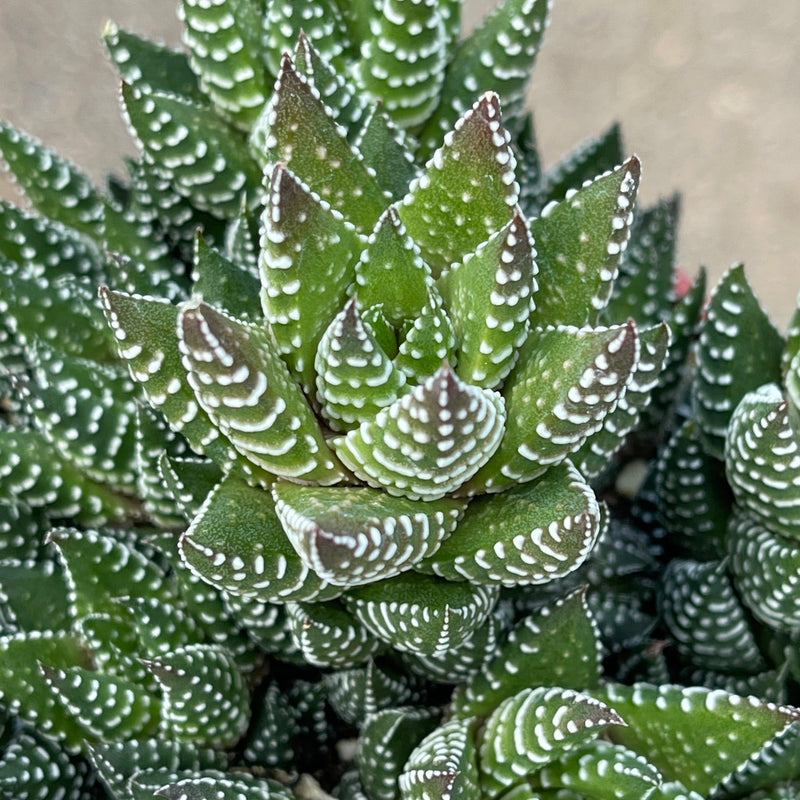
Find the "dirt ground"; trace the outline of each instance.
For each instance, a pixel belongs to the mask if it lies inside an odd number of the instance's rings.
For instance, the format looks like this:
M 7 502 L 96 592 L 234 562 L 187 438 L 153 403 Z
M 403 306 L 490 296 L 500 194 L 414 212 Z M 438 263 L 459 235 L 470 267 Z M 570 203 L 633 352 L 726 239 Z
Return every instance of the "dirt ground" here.
M 621 121 L 627 147 L 643 159 L 644 173 L 641 198 L 646 204 L 680 189 L 684 201 L 679 243 L 679 263 L 691 272 L 704 263 L 715 279 L 733 261 L 744 261 L 759 295 L 780 326 L 785 328 L 800 286 L 800 3 L 793 1 L 757 5 L 745 0 L 711 0 L 702 4 L 670 0 L 555 0 L 551 26 L 533 78 L 530 100 L 536 115 L 540 144 L 547 164 L 615 120 Z M 117 111 L 115 79 L 98 38 L 105 19 L 175 44 L 179 36 L 173 0 L 0 0 L 0 117 L 36 135 L 98 178 L 119 167 L 121 155 L 133 150 Z M 488 0 L 467 0 L 467 17 L 474 20 Z M 0 177 L 0 196 L 13 197 L 11 187 Z

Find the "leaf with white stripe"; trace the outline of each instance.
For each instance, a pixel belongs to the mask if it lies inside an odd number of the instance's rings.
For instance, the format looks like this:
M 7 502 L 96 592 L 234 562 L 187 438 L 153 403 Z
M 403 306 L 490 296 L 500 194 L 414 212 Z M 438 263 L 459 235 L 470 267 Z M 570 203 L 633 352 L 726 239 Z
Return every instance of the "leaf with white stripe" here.
M 372 487 L 385 490 L 391 494 L 417 499 L 436 500 L 457 489 L 481 467 L 496 449 L 503 433 L 505 414 L 502 398 L 495 392 L 470 386 L 459 379 L 446 363 L 424 382 L 383 410 L 374 419 L 333 442 L 337 455 L 356 475 Z
M 455 528 L 464 508 L 465 502 L 448 498 L 421 501 L 392 496 L 383 491 L 365 487 L 328 487 L 306 486 L 277 480 L 272 489 L 276 512 L 292 545 L 305 563 L 321 578 L 336 585 L 351 587 L 390 577 L 407 570 L 434 552 Z

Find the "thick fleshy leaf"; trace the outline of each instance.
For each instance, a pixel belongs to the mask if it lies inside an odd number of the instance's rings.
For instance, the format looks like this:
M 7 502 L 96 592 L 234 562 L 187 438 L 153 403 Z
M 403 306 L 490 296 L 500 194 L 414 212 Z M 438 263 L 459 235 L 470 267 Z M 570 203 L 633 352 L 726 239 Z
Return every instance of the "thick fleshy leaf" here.
M 545 583 L 563 577 L 577 569 L 587 558 L 600 532 L 600 510 L 593 491 L 573 465 L 569 461 L 550 469 L 539 479 L 494 495 L 487 495 L 472 500 L 456 530 L 433 555 L 425 560 L 418 568 L 451 580 L 466 580 L 484 585 L 498 584 L 507 587 Z
M 547 22 L 549 3 L 544 0 L 505 0 L 467 36 L 458 43 L 448 65 L 440 105 L 427 121 L 420 136 L 424 152 L 432 152 L 460 114 L 470 106 L 477 94 L 490 90 L 498 92 L 507 107 L 507 117 L 511 120 L 521 113 L 530 73 L 535 60 Z
M 246 737 L 242 743 L 242 759 L 246 765 L 255 765 L 287 769 L 291 767 L 295 757 L 291 741 L 297 731 L 293 711 L 286 696 L 275 681 L 269 683 L 261 698 L 254 705 L 252 722 Z
M 724 447 L 728 424 L 736 407 L 745 394 L 769 382 L 781 382 L 780 362 L 784 343 L 783 338 L 760 305 L 745 276 L 743 266 L 739 263 L 729 269 L 716 287 L 706 310 L 706 316 L 696 353 L 697 372 L 693 385 L 694 412 L 699 424 L 707 451 L 717 459 L 724 459 Z
M 314 396 L 314 357 L 324 332 L 345 301 L 347 290 L 354 278 L 354 265 L 361 248 L 361 238 L 350 223 L 283 165 L 278 164 L 272 173 L 265 209 L 261 219 L 261 250 L 259 256 L 259 269 L 262 283 L 261 300 L 265 316 L 270 325 L 280 352 L 294 375 L 300 380 L 307 394 Z
M 122 610 L 115 599 L 142 596 L 149 596 L 169 601 L 175 597 L 175 588 L 164 569 L 130 546 L 106 532 L 65 528 L 55 528 L 47 535 L 47 541 L 55 545 L 64 568 L 70 595 L 70 608 L 74 618 L 90 613 L 103 612 L 122 617 Z
M 261 470 L 293 479 L 319 482 L 325 484 L 336 483 L 344 475 L 326 443 L 318 423 L 304 396 L 277 353 L 265 328 L 239 321 L 203 303 L 193 301 L 184 305 L 180 312 L 178 334 L 182 361 L 198 402 L 243 458 Z
M 322 103 L 319 90 L 297 71 L 289 56 L 284 55 L 273 96 L 262 112 L 251 134 L 251 147 L 262 165 L 271 169 L 278 163 L 285 163 L 295 175 L 335 209 L 344 215 L 362 233 L 371 230 L 388 200 L 360 154 L 347 142 L 345 130 L 334 120 L 333 113 Z
M 438 709 L 418 708 L 408 706 L 382 710 L 368 717 L 359 737 L 359 768 L 362 784 L 373 800 L 400 800 L 398 779 L 411 753 L 420 742 L 437 727 L 441 715 Z
M 389 406 L 380 411 L 373 421 L 366 422 L 334 443 L 337 455 L 357 476 L 374 488 L 382 488 L 391 494 L 417 499 L 435 500 L 458 488 L 483 465 L 499 445 L 505 420 L 505 409 L 501 396 L 494 392 L 470 386 L 459 379 L 448 365 L 444 364 L 437 372 Z
M 301 6 L 285 0 L 281 2 L 270 2 L 263 19 L 264 35 L 264 48 L 263 57 L 268 68 L 272 74 L 278 74 L 282 64 L 282 55 L 293 50 L 298 37 L 304 35 L 312 42 L 322 57 L 333 64 L 339 64 L 342 60 L 344 51 L 351 49 L 342 15 L 348 12 L 347 4 L 341 4 L 333 0 L 310 0 Z M 360 22 L 368 24 L 368 19 L 364 18 Z
M 158 460 L 158 475 L 169 491 L 172 509 L 180 512 L 185 521 L 191 521 L 210 492 L 219 482 L 222 476 L 218 467 L 212 461 L 196 458 L 171 458 L 163 451 Z
M 0 637 L 0 700 L 6 708 L 65 746 L 69 751 L 75 751 L 85 737 L 85 732 L 56 699 L 39 668 L 40 663 L 55 668 L 64 668 L 76 666 L 87 668 L 91 667 L 91 655 L 79 637 L 66 632 L 34 631 L 29 633 Z
M 514 365 L 528 333 L 528 318 L 534 303 L 530 296 L 536 292 L 538 268 L 535 259 L 537 254 L 532 236 L 521 211 L 517 209 L 511 221 L 441 277 L 437 283 L 452 321 L 458 344 L 458 374 L 465 381 L 486 388 L 495 388 L 504 380 Z
M 767 665 L 758 647 L 749 618 L 736 593 L 722 562 L 701 562 L 673 558 L 662 575 L 661 612 L 668 631 L 678 650 L 690 664 L 705 668 L 741 673 L 756 673 L 766 669 Z
M 369 717 L 384 709 L 405 705 L 416 699 L 415 690 L 418 686 L 418 681 L 398 671 L 389 664 L 379 661 L 369 661 L 364 667 L 335 671 L 325 676 L 323 687 L 327 689 L 328 701 L 340 717 L 349 724 L 361 727 Z
M 118 739 L 154 735 L 157 729 L 159 708 L 158 700 L 147 692 L 138 684 L 120 677 L 101 673 L 79 666 L 71 666 L 64 668 L 54 668 L 42 665 L 42 674 L 58 702 L 70 716 L 84 731 L 87 739 Z
M 221 646 L 195 644 L 143 661 L 163 688 L 162 728 L 168 737 L 210 746 L 220 747 L 233 746 L 245 732 L 250 716 L 249 693 L 243 678 L 231 656 Z
M 185 564 L 205 581 L 230 593 L 272 602 L 295 600 L 325 599 L 335 596 L 338 592 L 326 590 L 327 584 L 310 571 L 297 555 L 285 534 L 268 493 L 229 476 L 224 479 L 209 495 L 197 516 L 181 538 L 179 544 L 181 556 Z
M 581 474 L 591 479 L 603 473 L 613 462 L 613 457 L 624 445 L 628 436 L 638 428 L 643 411 L 648 407 L 653 392 L 656 388 L 665 365 L 670 343 L 670 331 L 665 322 L 655 326 L 641 330 L 639 338 L 640 350 L 632 372 L 631 379 L 615 409 L 605 417 L 601 430 L 589 437 L 573 458 Z
M 43 275 L 52 280 L 67 275 L 87 275 L 97 278 L 102 274 L 103 262 L 99 248 L 91 238 L 61 223 L 40 215 L 27 211 L 0 200 L 0 252 L 7 260 L 26 266 L 26 275 L 35 278 Z
M 270 81 L 259 55 L 260 45 L 260 28 L 263 11 L 257 0 L 215 0 L 209 3 L 198 0 L 182 0 L 180 9 L 184 22 L 183 39 L 189 50 L 191 67 L 199 79 L 200 86 L 220 113 L 247 131 L 267 99 Z
M 465 583 L 450 583 L 437 578 L 409 572 L 390 579 L 357 588 L 344 595 L 343 602 L 350 613 L 377 637 L 401 651 L 424 653 L 438 653 L 459 645 L 475 630 L 482 625 L 494 606 L 498 593 L 496 587 L 472 586 Z
M 753 517 L 747 512 L 737 510 L 730 519 L 727 543 L 730 556 L 730 567 L 738 595 L 756 618 L 777 630 L 792 632 L 800 629 L 800 593 L 797 576 L 800 572 L 800 550 L 795 539 L 789 539 L 767 528 L 762 521 Z
M 237 214 L 242 193 L 253 199 L 259 196 L 260 170 L 250 155 L 243 137 L 210 109 L 172 94 L 158 93 L 143 93 L 124 83 L 122 97 L 128 119 L 146 159 L 150 160 L 159 174 L 169 180 L 176 191 L 201 210 L 223 219 Z
M 519 781 L 523 776 L 565 756 L 598 735 L 604 727 L 624 725 L 623 718 L 613 709 L 594 697 L 568 689 L 550 686 L 525 689 L 503 701 L 489 717 L 481 734 L 480 759 L 481 783 L 485 792 L 495 794 Z
M 724 554 L 727 523 L 732 503 L 731 490 L 725 478 L 723 465 L 704 451 L 696 420 L 689 419 L 675 431 L 661 451 L 656 467 L 656 487 L 661 518 L 673 542 L 697 558 L 717 558 Z
M 228 774 L 202 775 L 182 778 L 174 782 L 169 782 L 157 789 L 153 794 L 154 798 L 168 798 L 168 800 L 241 800 L 245 797 L 249 800 L 291 800 L 294 796 L 288 788 L 275 781 L 243 772 L 233 772 Z
M 507 417 L 505 434 L 499 448 L 465 488 L 472 493 L 487 489 L 496 491 L 505 486 L 530 480 L 544 473 L 549 466 L 562 462 L 590 436 L 601 428 L 606 415 L 614 409 L 629 383 L 638 355 L 638 332 L 633 322 L 623 326 L 591 329 L 562 326 L 531 331 L 519 359 L 504 385 Z
M 15 181 L 38 211 L 43 215 L 96 238 L 100 234 L 105 200 L 87 176 L 73 164 L 46 147 L 39 140 L 0 121 L 0 158 L 10 171 Z
M 479 788 L 478 757 L 476 741 L 478 720 L 453 719 L 440 726 L 422 740 L 410 755 L 398 780 L 402 800 L 426 800 L 430 798 L 449 797 L 455 800 L 479 800 L 483 796 Z
M 68 586 L 63 572 L 54 560 L 19 560 L 3 559 L 0 563 L 0 592 L 2 596 L 3 616 L 19 631 L 40 631 L 44 625 L 51 631 L 68 631 L 73 620 L 68 601 Z
M 776 384 L 766 384 L 757 390 L 744 396 L 734 412 L 729 425 L 725 450 L 726 473 L 737 502 L 770 529 L 800 541 L 800 431 L 792 415 L 792 409 Z
M 661 773 L 666 780 L 680 780 L 686 787 L 705 796 L 727 776 L 764 747 L 800 714 L 797 710 L 763 702 L 754 697 L 742 697 L 722 691 L 693 687 L 609 684 L 593 693 L 613 706 L 626 721 L 628 727 L 613 727 L 607 733 L 608 738 L 646 757 Z
M 256 320 L 260 318 L 262 310 L 258 295 L 260 287 L 258 279 L 247 267 L 235 263 L 207 245 L 200 232 L 196 235 L 193 271 L 195 280 L 192 290 L 193 295 L 205 302 L 241 319 Z
M 116 339 L 120 358 L 127 364 L 134 379 L 141 384 L 150 405 L 162 413 L 172 429 L 185 437 L 195 452 L 207 455 L 220 465 L 233 461 L 232 448 L 211 421 L 208 415 L 198 404 L 183 367 L 176 334 L 180 310 L 171 303 L 148 296 L 130 295 L 101 287 L 100 296 L 107 319 Z
M 348 430 L 372 419 L 383 408 L 394 402 L 406 385 L 406 374 L 394 365 L 390 357 L 381 347 L 370 326 L 359 313 L 356 300 L 352 298 L 332 321 L 322 338 L 315 359 L 317 398 L 321 406 L 321 412 L 333 429 L 339 431 Z
M 65 800 L 81 800 L 91 788 L 93 781 L 88 764 L 84 759 L 72 757 L 56 743 L 33 731 L 22 731 L 5 747 L 0 765 L 0 795 L 9 798 L 18 798 L 26 800 L 49 800 L 56 797 Z
M 439 101 L 447 55 L 445 28 L 437 0 L 386 0 L 380 13 L 371 22 L 369 35 L 361 44 L 361 58 L 356 68 L 360 83 L 382 103 L 388 114 L 402 127 L 411 128 L 424 123 Z
M 536 774 L 532 781 L 535 786 L 545 789 L 568 789 L 582 795 L 587 795 L 596 800 L 616 800 L 623 797 L 637 798 L 643 800 L 650 797 L 653 789 L 661 784 L 661 776 L 657 769 L 643 757 L 620 745 L 598 739 L 588 743 L 562 758 L 549 764 Z
M 360 665 L 377 655 L 384 645 L 364 628 L 337 603 L 287 603 L 287 616 L 291 633 L 305 660 L 314 666 L 345 669 Z
M 315 487 L 278 481 L 272 486 L 276 513 L 292 545 L 306 565 L 322 579 L 336 585 L 352 587 L 391 577 L 409 569 L 434 552 L 453 531 L 464 509 L 465 502 L 448 498 L 421 501 L 392 496 L 380 490 L 364 487 Z
M 633 217 L 633 210 L 640 177 L 640 164 L 635 155 L 615 169 L 583 184 L 580 188 L 568 191 L 564 200 L 547 206 L 538 218 L 531 220 L 530 228 L 538 250 L 539 288 L 535 298 L 536 307 L 531 317 L 531 325 L 575 325 L 596 324 L 610 297 L 622 253 L 626 249 Z
M 103 31 L 103 40 L 110 56 L 124 81 L 140 91 L 148 93 L 163 92 L 177 95 L 199 102 L 203 102 L 204 96 L 199 87 L 196 75 L 192 71 L 187 54 L 169 48 L 135 33 L 120 28 L 110 20 Z
M 550 201 L 560 201 L 569 190 L 578 187 L 620 164 L 625 156 L 620 128 L 617 123 L 613 123 L 610 127 L 597 136 L 580 143 L 576 148 L 563 157 L 542 176 L 542 185 L 540 189 L 540 199 L 543 205 Z M 628 313 L 624 317 L 612 319 L 617 322 L 627 317 Z
M 398 208 L 399 216 L 436 276 L 475 250 L 479 244 L 507 224 L 518 201 L 519 187 L 515 180 L 515 159 L 510 146 L 510 135 L 501 125 L 499 96 L 488 91 L 457 122 L 426 166 L 426 172 L 414 181 Z
M 451 704 L 452 712 L 459 717 L 487 716 L 503 701 L 531 685 L 556 685 L 574 689 L 592 688 L 598 685 L 600 674 L 600 649 L 597 629 L 586 602 L 585 591 L 579 590 L 525 618 L 512 630 L 506 642 L 484 662 L 480 670 L 455 691 Z

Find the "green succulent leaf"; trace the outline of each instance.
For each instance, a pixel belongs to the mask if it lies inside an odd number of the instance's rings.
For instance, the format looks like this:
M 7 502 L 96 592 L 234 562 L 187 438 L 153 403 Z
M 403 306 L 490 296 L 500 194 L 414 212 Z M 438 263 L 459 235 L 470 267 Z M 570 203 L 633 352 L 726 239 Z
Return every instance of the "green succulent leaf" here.
M 220 308 L 226 312 L 241 319 L 256 320 L 260 318 L 262 310 L 259 300 L 260 281 L 248 268 L 232 261 L 208 245 L 199 231 L 196 236 L 193 268 L 195 276 L 193 295 L 208 304 Z
M 384 646 L 337 603 L 287 603 L 287 616 L 291 633 L 305 660 L 313 666 L 346 669 L 362 664 L 378 654 Z
M 220 470 L 212 461 L 196 458 L 170 458 L 166 452 L 162 452 L 158 460 L 158 474 L 168 489 L 173 507 L 177 507 L 186 521 L 191 521 L 199 511 L 200 507 L 210 492 L 221 480 Z
M 667 566 L 662 576 L 661 611 L 666 626 L 679 651 L 690 663 L 699 667 L 739 673 L 756 673 L 766 669 L 767 665 L 758 647 L 749 618 L 736 594 L 723 562 L 702 562 L 674 558 Z
M 486 92 L 455 124 L 455 128 L 445 136 L 443 145 L 435 152 L 422 175 L 413 181 L 408 193 L 398 207 L 399 216 L 436 277 L 475 249 L 492 234 L 506 225 L 512 217 L 519 195 L 519 187 L 514 178 L 515 160 L 510 144 L 510 134 L 502 127 L 499 98 L 492 92 Z
M 198 102 L 203 102 L 204 97 L 186 54 L 152 41 L 135 33 L 120 28 L 109 20 L 103 32 L 104 43 L 123 81 L 144 93 L 162 92 L 177 95 Z
M 394 201 L 402 198 L 406 193 L 412 180 L 418 176 L 418 170 L 408 140 L 376 103 L 368 112 L 354 141 L 354 145 L 362 154 L 366 163 L 374 172 L 378 184 Z
M 321 340 L 315 359 L 317 397 L 321 406 L 321 412 L 334 430 L 341 431 L 348 430 L 372 419 L 380 410 L 396 401 L 407 383 L 405 373 L 396 367 L 377 339 L 371 327 L 359 312 L 356 299 L 352 298 L 332 321 Z
M 600 646 L 597 628 L 587 604 L 585 590 L 579 590 L 526 617 L 512 629 L 506 642 L 485 660 L 480 669 L 455 691 L 451 703 L 452 713 L 461 718 L 476 716 L 485 717 L 494 711 L 502 702 L 531 685 L 557 685 L 572 689 L 592 689 L 598 685 L 600 674 Z
M 459 379 L 446 363 L 430 377 L 377 414 L 374 418 L 334 442 L 337 457 L 362 480 L 374 488 L 384 489 L 390 494 L 416 499 L 435 500 L 458 488 L 474 475 L 499 446 L 506 417 L 502 398 L 495 392 L 468 385 Z
M 292 764 L 295 756 L 291 741 L 297 730 L 297 724 L 287 698 L 275 681 L 269 683 L 261 699 L 254 704 L 252 721 L 242 745 L 242 757 L 244 764 L 282 768 L 289 768 Z
M 422 501 L 392 496 L 382 491 L 366 487 L 314 487 L 278 481 L 272 486 L 276 513 L 291 543 L 304 563 L 322 579 L 336 585 L 352 587 L 391 577 L 411 568 L 435 551 L 454 530 L 465 506 L 463 501 L 447 498 Z
M 528 333 L 528 318 L 535 301 L 530 296 L 536 292 L 538 270 L 533 239 L 521 210 L 517 208 L 513 218 L 508 224 L 440 277 L 437 283 L 453 323 L 454 332 L 459 343 L 457 372 L 464 381 L 486 388 L 496 388 L 507 376 L 514 365 Z
M 334 596 L 338 593 L 327 588 L 327 583 L 311 572 L 296 553 L 284 532 L 269 495 L 260 489 L 252 487 L 229 475 L 211 492 L 179 543 L 181 558 L 191 570 L 205 581 L 230 593 L 272 602 L 299 601 Z
M 354 278 L 354 265 L 361 248 L 361 238 L 350 223 L 283 165 L 278 164 L 272 172 L 262 224 L 259 269 L 262 283 L 261 300 L 264 314 L 270 325 L 280 352 L 295 377 L 299 379 L 308 395 L 314 396 L 314 358 L 326 328 L 344 303 L 347 290 Z
M 27 799 L 63 798 L 73 800 L 84 797 L 93 782 L 87 762 L 71 756 L 56 743 L 34 732 L 22 731 L 5 747 L 0 765 L 0 795 L 10 798 L 14 797 Z
M 436 797 L 449 797 L 453 800 L 478 800 L 483 796 L 479 787 L 478 758 L 476 743 L 478 720 L 453 719 L 445 723 L 426 736 L 411 753 L 398 780 L 402 800 L 423 800 Z
M 667 359 L 670 341 L 670 331 L 665 322 L 655 326 L 641 330 L 639 339 L 640 345 L 639 355 L 632 371 L 631 379 L 615 409 L 605 417 L 602 429 L 587 439 L 573 459 L 583 475 L 590 479 L 599 475 L 607 469 L 614 456 L 626 442 L 630 434 L 639 427 L 642 414 L 651 401 L 652 393 L 656 389 Z
M 87 176 L 73 164 L 44 146 L 39 140 L 0 121 L 0 157 L 11 172 L 13 178 L 33 205 L 41 214 L 89 236 L 96 237 L 100 235 L 105 200 Z
M 737 510 L 730 518 L 727 541 L 730 558 L 730 567 L 738 595 L 756 618 L 777 630 L 794 631 L 800 629 L 800 593 L 797 587 L 797 576 L 800 569 L 800 552 L 796 540 L 787 538 L 765 526 L 761 520 L 742 510 Z
M 550 469 L 538 479 L 502 493 L 473 499 L 454 534 L 431 556 L 418 567 L 450 580 L 466 580 L 484 585 L 498 584 L 507 587 L 544 583 L 563 577 L 577 569 L 587 558 L 600 532 L 600 510 L 593 491 L 573 465 L 569 461 Z
M 768 382 L 780 382 L 781 376 L 780 364 L 784 341 L 755 296 L 745 276 L 743 266 L 739 263 L 728 270 L 715 289 L 709 302 L 696 353 L 697 371 L 693 386 L 694 414 L 700 426 L 706 450 L 720 460 L 724 459 L 725 438 L 731 416 L 744 395 Z
M 424 152 L 431 152 L 438 144 L 441 137 L 472 102 L 475 96 L 488 90 L 496 91 L 503 99 L 508 119 L 515 121 L 522 109 L 530 72 L 535 60 L 547 22 L 549 4 L 544 0 L 505 0 L 456 46 L 447 68 L 439 106 L 426 122 L 419 136 Z
M 627 722 L 627 727 L 608 730 L 608 738 L 645 756 L 661 773 L 666 781 L 679 780 L 687 787 L 705 796 L 728 775 L 765 746 L 798 716 L 796 710 L 761 701 L 754 697 L 742 697 L 722 691 L 695 687 L 608 684 L 603 690 L 596 690 L 595 694 L 613 706 Z
M 616 800 L 621 797 L 651 798 L 653 789 L 661 785 L 661 774 L 647 759 L 620 745 L 597 739 L 577 749 L 566 756 L 545 766 L 532 780 L 533 785 L 546 789 L 558 789 L 565 788 L 590 797 L 594 800 Z
M 194 0 L 182 0 L 181 11 L 185 25 L 183 39 L 190 51 L 190 67 L 198 77 L 201 89 L 211 100 L 217 110 L 238 126 L 247 130 L 257 116 L 266 101 L 270 81 L 258 53 L 260 46 L 261 6 L 256 0 L 227 0 L 211 3 Z
M 342 62 L 345 51 L 351 49 L 344 18 L 350 11 L 347 4 L 341 4 L 333 0 L 311 0 L 301 7 L 289 1 L 269 3 L 263 21 L 265 47 L 263 53 L 266 65 L 272 74 L 279 74 L 282 64 L 281 55 L 292 51 L 299 36 L 306 35 L 325 60 L 336 65 Z M 371 3 L 367 8 L 361 10 L 367 14 L 358 21 L 366 25 L 375 10 Z M 352 13 L 358 15 L 358 4 L 354 3 Z
M 737 503 L 774 531 L 795 539 L 800 539 L 800 430 L 792 416 L 792 409 L 777 384 L 766 384 L 758 389 L 745 395 L 731 417 L 725 449 L 726 473 Z
M 245 796 L 249 800 L 291 800 L 294 796 L 288 789 L 275 781 L 242 773 L 232 773 L 227 775 L 187 777 L 160 787 L 154 792 L 153 797 L 162 797 L 171 800 L 239 800 Z
M 156 698 L 144 691 L 140 685 L 124 678 L 108 674 L 104 674 L 79 666 L 54 668 L 41 665 L 42 673 L 56 700 L 84 731 L 88 740 L 130 738 L 155 734 L 158 723 L 159 704 Z
M 143 661 L 163 689 L 162 729 L 170 737 L 207 746 L 223 747 L 235 744 L 245 732 L 250 716 L 249 694 L 243 678 L 232 658 L 224 648 L 217 645 L 193 644 Z
M 207 455 L 220 465 L 227 464 L 233 460 L 231 447 L 211 421 L 208 415 L 198 404 L 182 363 L 176 335 L 179 318 L 179 309 L 169 302 L 148 296 L 131 295 L 101 287 L 100 298 L 110 327 L 116 339 L 120 358 L 127 364 L 133 378 L 140 383 L 151 406 L 162 413 L 172 430 L 182 434 L 195 452 Z
M 333 208 L 341 213 L 362 233 L 371 231 L 388 198 L 378 185 L 373 172 L 365 163 L 362 155 L 347 142 L 345 131 L 335 120 L 332 112 L 322 103 L 319 90 L 299 73 L 288 55 L 284 55 L 273 96 L 262 112 L 251 134 L 251 147 L 269 175 L 276 164 L 283 163 L 306 185 Z
M 625 157 L 620 126 L 614 122 L 610 127 L 597 136 L 583 142 L 561 159 L 542 176 L 542 185 L 539 191 L 541 200 L 545 203 L 553 200 L 560 201 L 569 190 L 591 181 L 597 176 L 622 163 Z M 625 316 L 614 320 L 618 321 Z
M 495 587 L 446 582 L 431 576 L 408 572 L 395 577 L 350 590 L 343 597 L 344 606 L 366 628 L 380 639 L 398 650 L 416 653 L 441 653 L 464 642 L 469 635 L 483 624 L 494 606 L 498 593 Z
M 481 734 L 480 755 L 481 783 L 485 792 L 496 794 L 518 782 L 527 773 L 532 773 L 575 750 L 597 736 L 604 727 L 625 725 L 623 718 L 613 709 L 594 697 L 561 687 L 537 687 L 524 689 L 501 703 L 489 717 Z
M 33 631 L 23 634 L 16 634 L 0 637 L 0 702 L 23 720 L 34 725 L 51 739 L 59 742 L 70 752 L 76 752 L 86 733 L 57 700 L 40 669 L 40 664 L 55 668 L 80 667 L 89 668 L 91 664 L 91 655 L 80 638 L 68 632 Z
M 438 725 L 441 715 L 436 708 L 405 707 L 385 709 L 369 716 L 363 726 L 359 740 L 359 770 L 363 786 L 373 800 L 401 800 L 397 781 L 411 753 L 424 737 L 431 733 Z
M 531 325 L 578 325 L 595 324 L 610 298 L 622 254 L 626 249 L 633 217 L 633 210 L 641 172 L 639 160 L 634 156 L 615 169 L 583 184 L 581 188 L 568 191 L 563 201 L 547 205 L 539 217 L 530 221 L 530 228 L 538 250 L 539 288 L 535 297 L 536 307 L 531 318 Z
M 369 34 L 361 44 L 361 58 L 356 67 L 359 82 L 376 97 L 381 99 L 388 114 L 402 127 L 410 128 L 423 124 L 438 103 L 447 56 L 446 45 L 447 34 L 440 10 L 440 4 L 434 0 L 415 2 L 411 0 L 386 0 L 379 14 L 371 21 Z
M 33 278 L 44 277 L 52 281 L 65 276 L 90 276 L 96 280 L 103 272 L 103 259 L 95 241 L 91 238 L 64 224 L 32 212 L 26 211 L 8 203 L 0 201 L 0 253 L 6 260 L 25 266 L 25 273 Z
M 408 676 L 396 670 L 389 664 L 372 660 L 362 667 L 335 671 L 325 676 L 324 687 L 327 691 L 328 701 L 337 713 L 346 723 L 361 726 L 372 716 L 384 709 L 405 705 L 414 700 L 418 683 Z
M 506 381 L 503 392 L 506 403 L 507 420 L 505 434 L 496 452 L 464 488 L 472 493 L 487 489 L 495 491 L 514 483 L 529 481 L 544 473 L 548 467 L 562 462 L 590 436 L 601 428 L 605 417 L 615 408 L 628 385 L 638 357 L 638 331 L 632 322 L 626 325 L 592 329 L 562 326 L 532 330 L 516 365 Z
M 122 98 L 128 119 L 145 158 L 153 163 L 155 170 L 170 182 L 176 191 L 199 209 L 221 219 L 237 215 L 242 194 L 254 199 L 259 196 L 260 170 L 248 152 L 242 136 L 210 109 L 176 95 L 158 92 L 144 93 L 129 85 L 123 83 Z
M 344 477 L 326 443 L 313 412 L 276 351 L 267 332 L 263 327 L 237 320 L 201 302 L 191 301 L 183 306 L 179 316 L 178 339 L 184 367 L 198 403 L 246 461 L 260 470 L 294 479 L 331 484 Z
M 676 429 L 662 450 L 656 466 L 656 484 L 659 508 L 664 525 L 677 544 L 700 558 L 717 558 L 725 553 L 726 528 L 732 502 L 731 491 L 725 479 L 723 467 L 720 462 L 706 454 L 696 420 L 689 419 Z
M 18 631 L 35 631 L 41 629 L 43 621 L 47 622 L 48 629 L 54 631 L 66 631 L 70 629 L 72 620 L 68 600 L 68 589 L 64 574 L 53 560 L 31 560 L 3 559 L 0 563 L 0 591 L 4 616 L 10 617 L 10 621 Z

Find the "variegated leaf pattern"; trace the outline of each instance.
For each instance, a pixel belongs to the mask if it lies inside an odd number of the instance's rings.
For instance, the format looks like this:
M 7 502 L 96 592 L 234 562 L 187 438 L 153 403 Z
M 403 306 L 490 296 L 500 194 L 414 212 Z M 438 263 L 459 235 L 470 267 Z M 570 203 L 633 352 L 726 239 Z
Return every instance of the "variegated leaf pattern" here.
M 572 464 L 568 461 L 547 471 L 541 478 L 497 495 L 488 495 L 473 499 L 456 530 L 433 555 L 423 561 L 418 568 L 452 580 L 464 580 L 485 585 L 497 584 L 508 587 L 545 583 L 561 578 L 577 569 L 588 556 L 600 531 L 600 510 L 593 491 Z
M 446 363 L 424 382 L 378 413 L 375 418 L 334 442 L 336 453 L 343 463 L 370 486 L 381 488 L 394 495 L 435 500 L 458 488 L 475 473 L 499 445 L 505 419 L 503 400 L 497 393 L 471 386 L 460 380 Z
M 451 535 L 463 512 L 466 503 L 450 498 L 422 501 L 393 496 L 379 490 L 365 487 L 310 487 L 277 480 L 272 489 L 276 513 L 291 543 L 304 563 L 322 579 L 336 585 L 352 587 L 391 577 L 411 568 L 436 551 L 444 540 Z
M 399 215 L 436 277 L 509 222 L 519 197 L 519 187 L 515 180 L 515 160 L 510 144 L 510 134 L 502 127 L 499 97 L 487 91 L 456 123 L 426 166 L 425 172 L 413 182 L 398 208 Z
M 780 388 L 775 384 L 766 384 L 758 389 L 745 395 L 732 415 L 727 434 L 725 453 L 726 473 L 737 502 L 772 530 L 794 539 L 800 539 L 800 429 Z
M 350 590 L 342 597 L 345 606 L 355 618 L 376 636 L 399 650 L 417 653 L 441 653 L 464 642 L 471 633 L 481 626 L 494 607 L 498 593 L 495 587 L 446 582 L 408 571 L 396 577 Z

